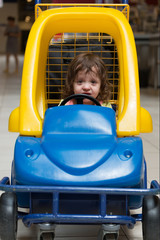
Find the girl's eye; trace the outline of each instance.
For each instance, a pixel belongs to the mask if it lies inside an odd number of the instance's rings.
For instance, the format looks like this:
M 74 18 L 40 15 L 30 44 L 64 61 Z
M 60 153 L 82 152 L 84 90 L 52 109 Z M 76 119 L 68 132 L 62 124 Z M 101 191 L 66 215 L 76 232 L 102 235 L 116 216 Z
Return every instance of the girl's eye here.
M 78 83 L 76 84 L 82 84 L 82 80 L 75 81 Z
M 97 82 L 95 80 L 92 80 L 91 82 L 94 86 Z

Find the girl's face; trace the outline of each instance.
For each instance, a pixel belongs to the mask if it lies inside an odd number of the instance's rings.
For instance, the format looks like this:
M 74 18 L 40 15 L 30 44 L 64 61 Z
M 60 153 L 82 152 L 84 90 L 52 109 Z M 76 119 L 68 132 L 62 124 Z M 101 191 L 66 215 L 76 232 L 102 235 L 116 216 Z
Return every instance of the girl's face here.
M 74 94 L 86 94 L 93 97 L 93 98 L 97 98 L 98 94 L 99 94 L 101 85 L 101 81 L 97 73 L 97 71 L 95 67 L 92 67 L 92 71 L 86 73 L 86 70 L 79 71 L 73 84 L 73 88 Z M 88 99 L 84 99 L 83 102 L 85 104 L 91 105 L 94 104 L 93 102 Z

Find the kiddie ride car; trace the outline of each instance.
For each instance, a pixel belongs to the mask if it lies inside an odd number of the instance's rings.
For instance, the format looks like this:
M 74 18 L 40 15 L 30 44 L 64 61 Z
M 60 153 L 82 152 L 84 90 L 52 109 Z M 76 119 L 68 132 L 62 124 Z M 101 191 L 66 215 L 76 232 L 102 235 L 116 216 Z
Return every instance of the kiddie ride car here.
M 38 239 L 55 239 L 55 224 L 96 224 L 101 226 L 98 239 L 118 239 L 120 225 L 126 225 L 132 229 L 137 221 L 142 221 L 143 235 L 143 240 L 160 239 L 159 221 L 160 201 L 157 195 L 160 193 L 160 187 L 157 181 L 151 181 L 151 187 L 147 188 L 146 162 L 143 153 L 142 139 L 138 136 L 140 132 L 152 132 L 152 121 L 149 113 L 140 106 L 139 85 L 136 49 L 132 31 L 125 15 L 128 4 L 118 4 L 114 10 L 112 5 L 79 6 L 63 5 L 68 8 L 57 8 L 40 11 L 41 4 L 39 4 L 36 11 L 40 13 L 31 30 L 26 49 L 22 80 L 20 106 L 12 112 L 9 121 L 9 130 L 20 133 L 15 145 L 15 149 L 11 175 L 11 185 L 8 177 L 4 177 L 0 182 L 0 190 L 4 191 L 0 198 L 0 236 L 2 240 L 16 240 L 17 222 L 20 218 L 27 227 L 36 224 L 40 226 Z M 53 87 L 48 78 L 46 67 L 48 47 L 53 37 L 59 32 L 66 33 L 104 33 L 100 35 L 93 34 L 94 38 L 111 36 L 114 40 L 114 48 L 117 52 L 117 62 L 112 58 L 112 67 L 119 67 L 117 97 L 110 102 L 115 103 L 117 107 L 116 113 L 113 109 L 99 106 L 99 102 L 87 95 L 73 95 L 61 102 L 60 106 L 47 107 L 54 100 L 49 97 L 49 87 Z M 78 104 L 70 106 L 63 106 L 71 98 L 76 99 Z M 83 98 L 89 98 L 95 105 L 83 105 Z M 131 210 L 142 208 L 142 214 L 131 214 Z M 115 89 L 115 74 L 112 74 L 113 96 Z M 63 51 L 61 51 L 60 64 L 63 72 Z M 67 40 L 60 43 L 56 42 L 56 47 L 68 44 Z M 83 36 L 85 34 L 79 34 L 79 38 Z M 22 211 L 27 208 L 28 212 Z

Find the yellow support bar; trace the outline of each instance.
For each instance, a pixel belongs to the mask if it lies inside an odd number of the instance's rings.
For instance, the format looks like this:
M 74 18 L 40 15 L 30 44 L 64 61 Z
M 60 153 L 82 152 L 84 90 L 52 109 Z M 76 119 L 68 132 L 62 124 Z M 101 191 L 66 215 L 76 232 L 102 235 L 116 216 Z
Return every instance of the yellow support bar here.
M 41 11 L 47 10 L 53 8 L 58 8 L 75 7 L 94 7 L 111 8 L 116 9 L 123 12 L 123 13 L 126 17 L 129 22 L 129 5 L 127 4 L 98 4 L 100 3 L 94 4 L 96 3 L 89 4 L 77 3 L 79 4 L 65 3 L 55 3 L 57 4 L 49 3 L 40 3 L 35 5 L 35 19 L 39 18 L 37 17 L 43 12 Z

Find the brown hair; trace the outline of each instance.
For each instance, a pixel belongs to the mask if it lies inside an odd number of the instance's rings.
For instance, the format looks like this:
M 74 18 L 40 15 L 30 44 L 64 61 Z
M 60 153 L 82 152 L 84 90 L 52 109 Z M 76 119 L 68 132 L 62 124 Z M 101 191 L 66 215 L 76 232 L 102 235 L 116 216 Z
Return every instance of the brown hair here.
M 9 21 L 13 21 L 14 23 L 15 19 L 15 18 L 11 16 L 8 16 L 7 19 Z
M 93 67 L 96 67 L 97 71 L 97 73 L 101 81 L 100 93 L 99 94 L 97 98 L 100 102 L 100 100 L 107 101 L 110 99 L 111 91 L 111 85 L 107 79 L 107 71 L 106 67 L 104 63 L 99 56 L 92 53 L 83 53 L 78 55 L 71 61 L 71 62 L 68 67 L 67 77 L 66 80 L 63 97 L 65 98 L 73 94 L 74 94 L 73 88 L 73 84 L 79 71 L 85 70 L 87 74 L 90 70 L 91 72 Z

